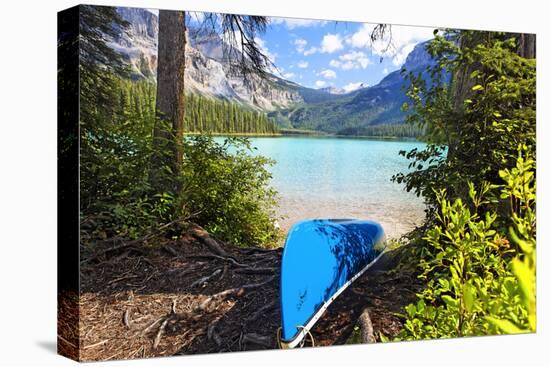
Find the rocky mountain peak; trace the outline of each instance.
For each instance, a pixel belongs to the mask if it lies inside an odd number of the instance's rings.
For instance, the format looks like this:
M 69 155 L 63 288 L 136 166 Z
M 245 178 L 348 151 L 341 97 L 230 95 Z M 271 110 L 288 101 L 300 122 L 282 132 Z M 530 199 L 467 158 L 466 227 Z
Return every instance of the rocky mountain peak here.
M 254 74 L 248 77 L 246 83 L 242 78 L 230 75 L 228 66 L 223 60 L 223 53 L 222 40 L 216 33 L 199 32 L 191 28 L 187 34 L 185 86 L 186 91 L 242 104 L 258 110 L 270 111 L 279 108 L 285 108 L 302 100 L 300 94 L 293 89 L 286 88 L 285 81 L 274 76 L 269 80 L 264 80 Z M 158 36 L 158 16 L 145 9 L 137 8 L 116 8 L 122 18 L 130 23 L 125 31 L 121 31 L 118 37 L 108 42 L 109 46 L 121 54 L 131 67 L 134 79 L 156 79 Z

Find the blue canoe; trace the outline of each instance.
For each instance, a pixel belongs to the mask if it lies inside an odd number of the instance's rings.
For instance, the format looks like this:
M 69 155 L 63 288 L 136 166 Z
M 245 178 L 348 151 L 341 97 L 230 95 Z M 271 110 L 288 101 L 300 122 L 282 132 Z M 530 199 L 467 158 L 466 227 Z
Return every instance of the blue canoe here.
M 298 345 L 335 298 L 341 293 L 356 279 L 378 260 L 385 248 L 385 237 L 381 225 L 373 221 L 348 219 L 324 219 L 320 220 L 309 220 L 296 223 L 289 232 L 282 255 L 280 289 L 282 327 L 280 343 L 283 348 L 292 348 Z

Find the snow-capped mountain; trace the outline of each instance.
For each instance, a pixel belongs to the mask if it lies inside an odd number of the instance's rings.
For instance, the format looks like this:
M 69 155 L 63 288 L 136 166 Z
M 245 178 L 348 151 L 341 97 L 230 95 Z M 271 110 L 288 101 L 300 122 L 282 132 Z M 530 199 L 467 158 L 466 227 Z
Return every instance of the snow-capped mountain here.
M 401 123 L 405 120 L 400 108 L 405 99 L 403 88 L 406 83 L 402 74 L 397 70 L 389 74 L 376 85 L 370 86 L 364 83 L 350 88 L 329 87 L 318 89 L 308 88 L 273 74 L 264 79 L 254 75 L 248 76 L 246 84 L 243 78 L 231 74 L 229 65 L 224 61 L 223 40 L 216 34 L 208 34 L 191 29 L 187 36 L 186 56 L 185 89 L 189 92 L 239 103 L 258 110 L 268 112 L 288 127 L 303 128 L 335 132 L 341 131 L 351 124 L 363 125 Z M 114 39 L 109 40 L 108 44 L 122 55 L 131 67 L 134 79 L 156 79 L 158 36 L 158 16 L 144 9 L 134 8 L 118 8 L 119 14 L 131 24 Z M 425 71 L 427 66 L 433 65 L 434 61 L 425 50 L 425 42 L 415 46 L 402 66 L 408 70 Z
M 254 75 L 248 77 L 246 84 L 242 77 L 232 76 L 229 70 L 229 66 L 223 62 L 222 41 L 217 35 L 204 36 L 192 31 L 187 34 L 186 57 L 185 90 L 189 92 L 237 102 L 261 110 L 270 111 L 280 108 L 286 108 L 303 100 L 296 90 L 287 87 L 288 82 L 271 74 L 266 81 Z M 158 36 L 158 16 L 144 9 L 136 8 L 118 8 L 117 10 L 123 19 L 129 22 L 129 26 L 114 39 L 109 40 L 108 45 L 121 54 L 131 67 L 133 78 L 138 79 L 143 78 L 156 79 Z

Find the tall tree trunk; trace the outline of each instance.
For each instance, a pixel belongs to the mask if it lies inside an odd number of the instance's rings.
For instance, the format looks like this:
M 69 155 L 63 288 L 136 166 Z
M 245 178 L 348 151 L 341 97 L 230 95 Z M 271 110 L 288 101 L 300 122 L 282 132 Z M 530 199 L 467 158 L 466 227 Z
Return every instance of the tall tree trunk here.
M 183 127 L 185 110 L 184 101 L 184 83 L 186 38 L 185 11 L 159 10 L 159 30 L 158 53 L 156 112 L 158 119 L 154 131 L 154 145 L 157 151 L 166 149 L 170 154 L 164 159 L 154 158 L 153 163 L 155 169 L 162 165 L 169 165 L 174 175 L 179 174 L 183 156 Z M 177 184 L 170 189 L 177 190 Z M 160 179 L 155 181 L 163 186 Z
M 517 36 L 518 44 L 518 54 L 525 58 L 536 58 L 536 34 L 530 34 L 522 33 Z

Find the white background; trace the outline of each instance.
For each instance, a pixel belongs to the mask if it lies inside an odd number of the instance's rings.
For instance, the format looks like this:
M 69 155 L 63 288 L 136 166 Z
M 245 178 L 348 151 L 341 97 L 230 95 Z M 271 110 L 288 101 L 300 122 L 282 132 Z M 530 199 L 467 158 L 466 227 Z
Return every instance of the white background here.
M 2 3 L 0 50 L 0 107 L 0 308 L 0 361 L 2 365 L 56 366 L 75 365 L 70 361 L 55 354 L 56 328 L 56 12 L 77 4 L 77 1 L 39 1 L 7 0 Z M 288 351 L 255 352 L 100 363 L 93 365 L 172 366 L 178 365 L 199 366 L 237 365 L 242 366 L 301 366 L 322 365 L 340 366 L 350 363 L 354 366 L 396 365 L 495 366 L 543 364 L 549 348 L 548 295 L 548 181 L 548 100 L 549 70 L 548 40 L 550 27 L 543 1 L 507 1 L 455 0 L 451 1 L 373 0 L 263 0 L 188 0 L 115 0 L 111 1 L 93 1 L 94 4 L 135 6 L 340 20 L 526 32 L 537 32 L 538 94 L 538 211 L 539 225 L 538 256 L 538 333 L 530 335 L 493 337 L 322 348 Z

